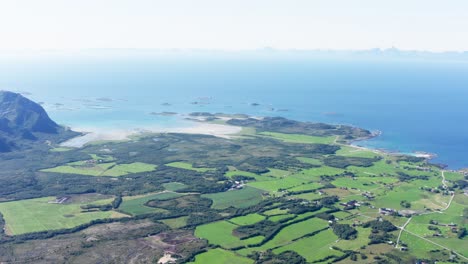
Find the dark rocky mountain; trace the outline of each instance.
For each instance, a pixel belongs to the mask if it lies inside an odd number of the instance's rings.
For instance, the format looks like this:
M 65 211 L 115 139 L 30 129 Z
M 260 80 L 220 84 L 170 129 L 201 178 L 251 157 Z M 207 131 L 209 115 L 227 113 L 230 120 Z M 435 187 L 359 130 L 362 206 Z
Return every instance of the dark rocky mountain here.
M 38 104 L 17 93 L 6 91 L 0 91 L 0 152 L 9 152 L 13 150 L 27 148 L 34 142 L 44 142 L 48 140 L 52 142 L 56 142 L 68 138 L 77 134 L 60 126 L 50 119 L 45 110 Z

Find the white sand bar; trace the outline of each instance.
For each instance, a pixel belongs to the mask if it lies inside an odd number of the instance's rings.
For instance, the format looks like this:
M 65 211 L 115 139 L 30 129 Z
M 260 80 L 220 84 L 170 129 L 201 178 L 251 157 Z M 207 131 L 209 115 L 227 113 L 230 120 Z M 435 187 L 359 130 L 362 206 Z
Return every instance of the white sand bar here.
M 72 130 L 85 133 L 85 135 L 74 138 L 59 144 L 64 147 L 82 147 L 88 143 L 98 141 L 111 141 L 128 140 L 131 136 L 146 133 L 175 133 L 198 134 L 210 135 L 225 138 L 229 138 L 238 133 L 243 129 L 240 127 L 220 124 L 200 123 L 194 123 L 192 126 L 184 127 L 165 128 L 159 127 L 148 127 L 137 129 L 117 129 L 95 128 L 72 128 Z

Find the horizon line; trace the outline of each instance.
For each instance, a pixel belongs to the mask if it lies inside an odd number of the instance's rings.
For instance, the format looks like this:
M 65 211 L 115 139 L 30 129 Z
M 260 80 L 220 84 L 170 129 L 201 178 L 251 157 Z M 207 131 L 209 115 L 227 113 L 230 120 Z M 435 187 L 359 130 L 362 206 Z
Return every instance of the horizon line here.
M 284 52 L 393 52 L 413 52 L 437 54 L 452 53 L 468 53 L 468 50 L 435 50 L 413 49 L 408 49 L 393 47 L 381 48 L 383 47 L 366 48 L 352 49 L 354 48 L 346 49 L 318 48 L 303 49 L 305 48 L 278 48 L 266 46 L 265 47 L 240 49 L 218 48 L 144 48 L 127 48 L 123 47 L 107 48 L 102 47 L 88 48 L 42 48 L 38 49 L 30 48 L 8 49 L 0 49 L 0 54 L 4 53 L 15 52 L 39 53 L 42 52 L 68 52 L 91 51 L 117 51 L 121 50 L 132 51 L 154 51 L 177 52 L 185 52 L 189 51 L 196 52 L 196 51 L 203 52 L 224 52 L 228 53 L 243 52 L 256 52 L 261 51 Z

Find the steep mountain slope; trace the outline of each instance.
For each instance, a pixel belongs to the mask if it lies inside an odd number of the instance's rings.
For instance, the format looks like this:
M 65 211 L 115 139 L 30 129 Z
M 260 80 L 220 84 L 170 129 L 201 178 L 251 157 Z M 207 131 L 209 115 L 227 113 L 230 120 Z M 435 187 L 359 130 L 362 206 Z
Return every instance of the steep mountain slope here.
M 47 140 L 54 141 L 58 141 L 63 138 L 72 136 L 76 134 L 63 128 L 50 119 L 45 110 L 38 104 L 26 98 L 20 94 L 7 91 L 0 91 L 0 152 L 9 152 L 16 149 L 23 149 L 29 147 L 27 146 L 34 142 Z

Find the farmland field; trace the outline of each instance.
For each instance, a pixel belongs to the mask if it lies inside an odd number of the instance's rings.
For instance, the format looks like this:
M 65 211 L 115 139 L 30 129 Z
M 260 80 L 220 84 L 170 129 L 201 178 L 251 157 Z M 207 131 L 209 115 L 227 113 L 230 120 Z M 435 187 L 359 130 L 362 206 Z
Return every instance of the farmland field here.
M 292 243 L 281 247 L 274 250 L 275 253 L 279 253 L 290 250 L 294 251 L 304 257 L 307 261 L 311 262 L 323 259 L 329 256 L 340 256 L 344 254 L 339 251 L 331 249 L 330 248 L 337 239 L 338 239 L 331 230 L 326 230 L 319 233 L 314 236 L 301 239 L 296 241 Z
M 265 219 L 265 217 L 261 215 L 257 214 L 248 214 L 250 215 L 242 216 L 230 219 L 229 222 L 239 225 L 249 225 L 254 224 L 261 221 Z
M 66 174 L 75 174 L 91 176 L 99 176 L 102 174 L 111 167 L 116 165 L 116 163 L 105 163 L 94 165 L 95 164 L 88 166 L 84 165 L 80 165 L 83 163 L 78 164 L 75 162 L 74 164 L 66 165 L 59 166 L 54 168 L 46 169 L 41 170 L 41 171 L 46 172 L 50 172 Z
M 323 186 L 323 185 L 319 183 L 313 182 L 314 183 L 302 184 L 288 189 L 288 191 L 293 192 L 307 191 L 311 190 L 315 190 Z
M 105 171 L 101 176 L 111 176 L 116 177 L 126 175 L 133 173 L 138 173 L 147 172 L 155 170 L 157 166 L 155 165 L 138 162 L 134 162 L 136 163 L 124 164 L 119 164 Z
M 157 166 L 140 162 L 136 162 L 128 164 L 116 164 L 115 162 L 103 163 L 89 163 L 85 161 L 79 161 L 52 168 L 40 170 L 46 172 L 51 172 L 67 174 L 75 174 L 91 176 L 107 176 L 116 177 L 126 175 L 133 173 L 149 172 L 155 170 Z
M 187 220 L 188 218 L 187 216 L 183 216 L 183 217 L 174 218 L 162 220 L 160 221 L 172 228 L 175 229 L 183 227 L 187 224 Z
M 280 221 L 284 219 L 295 217 L 295 215 L 291 214 L 284 214 L 282 215 L 276 215 L 268 217 L 268 220 L 274 222 L 276 222 Z
M 217 248 L 218 249 L 212 249 L 204 253 L 199 254 L 195 257 L 195 261 L 188 264 L 205 264 L 209 263 L 226 264 L 253 264 L 254 262 L 253 260 L 235 254 L 235 253 L 221 249 Z
M 321 175 L 322 176 L 332 176 L 334 175 L 343 173 L 344 171 L 345 170 L 341 169 L 325 166 L 321 166 L 321 167 L 302 170 L 301 172 L 291 175 L 291 177 L 293 177 L 311 181 L 314 180 L 319 180 Z
M 251 206 L 257 204 L 262 201 L 262 191 L 255 188 L 249 187 L 247 186 L 240 190 L 235 190 L 226 192 L 210 194 L 205 194 L 201 196 L 213 200 L 212 208 L 220 209 L 227 208 L 231 206 L 238 208 L 243 208 Z
M 226 177 L 231 178 L 234 176 L 243 176 L 255 178 L 256 181 L 267 181 L 276 179 L 272 176 L 266 175 L 261 175 L 249 172 L 242 171 L 238 170 L 231 170 L 225 173 Z
M 316 144 L 330 144 L 334 142 L 335 138 L 336 137 L 323 137 L 313 136 L 298 134 L 289 134 L 270 132 L 262 132 L 257 134 L 269 137 L 284 141 L 290 143 L 295 143 Z
M 175 193 L 171 192 L 163 192 L 165 193 L 149 194 L 150 195 L 130 196 L 124 197 L 122 203 L 118 209 L 124 212 L 132 215 L 136 215 L 148 213 L 161 212 L 166 212 L 163 209 L 146 206 L 145 205 L 148 201 L 155 200 L 165 200 L 182 196 L 182 194 Z
M 79 225 L 91 222 L 92 220 L 109 218 L 124 217 L 125 215 L 112 211 L 101 211 L 83 212 L 80 206 L 88 204 L 102 205 L 111 203 L 113 199 L 103 199 L 94 201 L 91 203 L 66 203 L 60 204 L 48 202 L 55 201 L 55 197 L 44 197 L 42 198 L 32 199 L 17 201 L 0 203 L 0 212 L 4 217 L 6 224 L 6 230 L 8 234 L 17 235 L 26 233 L 50 230 L 72 228 Z
M 301 185 L 306 183 L 305 181 L 295 178 L 289 177 L 282 179 L 260 182 L 250 182 L 246 185 L 267 191 L 274 192 L 278 191 L 280 189 L 287 189 Z
M 380 187 L 384 186 L 387 184 L 394 183 L 398 181 L 396 178 L 388 177 L 359 177 L 355 178 L 345 177 L 347 178 L 343 177 L 332 182 L 335 186 L 340 187 L 354 188 L 364 190 L 371 190 Z
M 294 240 L 300 238 L 305 235 L 319 230 L 324 228 L 328 226 L 328 223 L 325 221 L 317 218 L 313 218 L 298 223 L 287 226 L 284 228 L 269 241 L 263 245 L 259 247 L 250 248 L 243 250 L 241 250 L 242 254 L 247 254 L 254 251 L 260 251 L 285 245 L 290 243 Z
M 242 240 L 237 237 L 233 235 L 233 230 L 239 226 L 227 221 L 220 221 L 212 223 L 206 225 L 198 226 L 195 231 L 195 235 L 198 237 L 203 238 L 208 240 L 210 244 L 219 245 L 227 249 L 247 245 L 259 243 L 263 240 L 264 236 L 258 236 Z
M 273 209 L 263 212 L 263 215 L 271 216 L 276 215 L 287 214 L 288 212 L 288 210 L 284 209 L 274 208 L 276 209 Z
M 269 170 L 270 171 L 261 175 L 268 176 L 270 176 L 276 178 L 283 178 L 290 175 L 292 173 L 288 171 L 280 169 L 268 168 Z
M 384 196 L 380 196 L 376 198 L 374 203 L 377 207 L 381 207 L 403 209 L 400 203 L 402 200 L 411 201 L 411 209 L 422 210 L 427 207 L 428 208 L 440 209 L 444 207 L 447 203 L 450 198 L 449 196 L 444 196 L 440 194 L 434 194 L 430 193 L 420 190 L 418 186 L 413 183 L 402 183 L 399 187 L 392 190 L 386 192 Z
M 464 177 L 461 173 L 455 172 L 445 172 L 445 176 L 446 180 L 455 181 L 459 180 L 463 180 L 464 178 Z

